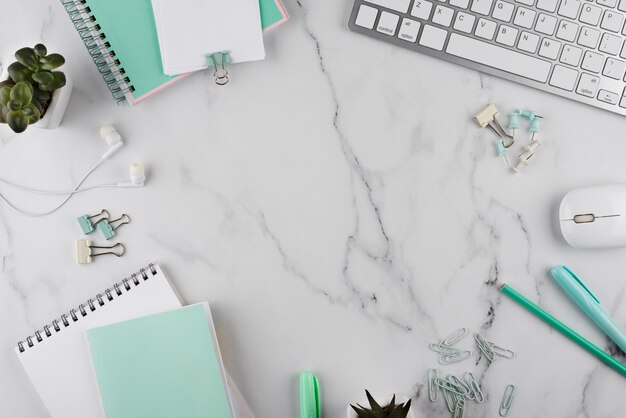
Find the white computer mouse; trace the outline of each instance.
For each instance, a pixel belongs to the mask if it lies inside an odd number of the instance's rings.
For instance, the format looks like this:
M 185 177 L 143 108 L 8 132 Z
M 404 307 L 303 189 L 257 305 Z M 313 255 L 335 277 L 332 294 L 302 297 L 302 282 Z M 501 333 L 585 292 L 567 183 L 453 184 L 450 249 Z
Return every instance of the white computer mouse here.
M 560 205 L 559 216 L 561 231 L 566 241 L 575 248 L 605 248 L 626 247 L 626 184 L 609 185 L 589 187 L 577 189 L 570 192 L 564 197 Z

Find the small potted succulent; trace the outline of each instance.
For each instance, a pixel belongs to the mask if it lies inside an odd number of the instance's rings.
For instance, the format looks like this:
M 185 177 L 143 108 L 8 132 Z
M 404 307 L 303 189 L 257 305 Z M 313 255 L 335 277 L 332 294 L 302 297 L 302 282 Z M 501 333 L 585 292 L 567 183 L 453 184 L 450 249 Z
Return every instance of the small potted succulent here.
M 6 123 L 15 133 L 20 133 L 26 130 L 29 125 L 50 129 L 57 127 L 60 123 L 70 98 L 72 89 L 71 80 L 62 71 L 54 71 L 66 62 L 64 57 L 56 53 L 48 54 L 46 47 L 40 43 L 33 48 L 26 47 L 18 50 L 15 54 L 16 61 L 7 67 L 0 82 L 0 123 Z
M 414 418 L 413 412 L 411 409 L 411 400 L 403 397 L 401 400 L 403 402 L 397 403 L 396 395 L 386 398 L 384 402 L 378 403 L 366 389 L 366 394 L 369 404 L 369 408 L 358 404 L 349 406 L 347 412 L 347 418 Z

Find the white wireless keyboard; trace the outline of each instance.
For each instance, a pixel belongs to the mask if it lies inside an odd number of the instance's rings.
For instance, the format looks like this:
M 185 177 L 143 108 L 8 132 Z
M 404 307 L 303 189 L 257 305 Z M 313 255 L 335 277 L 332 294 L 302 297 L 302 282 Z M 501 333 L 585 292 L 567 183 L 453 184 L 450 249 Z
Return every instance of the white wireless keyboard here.
M 386 0 L 355 0 L 348 27 L 356 32 L 546 91 L 626 116 L 626 85 L 625 81 L 626 63 L 625 26 L 626 0 Z

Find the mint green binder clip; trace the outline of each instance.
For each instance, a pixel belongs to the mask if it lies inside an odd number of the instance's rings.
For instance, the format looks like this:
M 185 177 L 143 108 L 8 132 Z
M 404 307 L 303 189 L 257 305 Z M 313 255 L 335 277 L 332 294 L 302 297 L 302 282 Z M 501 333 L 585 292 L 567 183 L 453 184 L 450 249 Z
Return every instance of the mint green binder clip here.
M 230 51 L 223 51 L 205 55 L 208 67 L 209 68 L 213 68 L 214 70 L 215 83 L 219 85 L 226 85 L 229 81 L 229 73 L 226 69 L 226 65 L 231 63 L 230 55 Z
M 97 224 L 98 228 L 101 232 L 106 240 L 109 240 L 117 235 L 116 230 L 123 225 L 130 223 L 131 220 L 129 216 L 124 213 L 121 217 L 114 220 L 109 221 L 108 219 L 104 219 Z
M 93 215 L 84 215 L 77 218 L 77 220 L 82 231 L 85 235 L 89 234 L 95 231 L 95 226 L 101 222 L 108 219 L 110 216 L 107 210 L 103 209 L 100 213 Z

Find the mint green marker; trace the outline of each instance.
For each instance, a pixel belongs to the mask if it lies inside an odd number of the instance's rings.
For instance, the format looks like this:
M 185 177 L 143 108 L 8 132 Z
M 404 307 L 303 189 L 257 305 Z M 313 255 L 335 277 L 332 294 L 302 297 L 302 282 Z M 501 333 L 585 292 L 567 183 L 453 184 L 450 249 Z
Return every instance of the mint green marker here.
M 549 325 L 592 354 L 607 365 L 622 375 L 626 377 L 626 366 L 616 360 L 600 348 L 593 344 L 576 332 L 545 311 L 537 305 L 504 283 L 500 290 L 506 295 L 534 314 Z
M 321 418 L 321 402 L 318 378 L 310 371 L 307 371 L 300 374 L 300 418 Z

